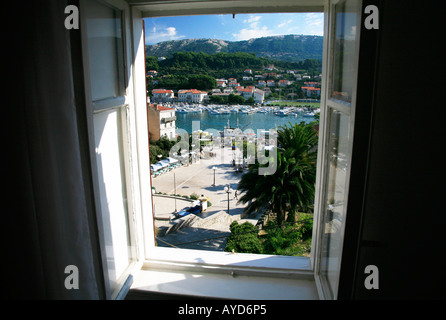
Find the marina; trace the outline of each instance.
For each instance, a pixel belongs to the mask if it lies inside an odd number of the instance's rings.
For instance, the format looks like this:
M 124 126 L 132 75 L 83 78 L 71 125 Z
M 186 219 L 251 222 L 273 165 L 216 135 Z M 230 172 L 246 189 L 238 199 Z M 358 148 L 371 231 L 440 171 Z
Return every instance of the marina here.
M 227 126 L 239 128 L 243 131 L 250 129 L 257 131 L 257 129 L 264 130 L 276 129 L 289 123 L 298 123 L 303 122 L 308 123 L 315 120 L 314 116 L 321 110 L 307 107 L 285 107 L 281 108 L 276 106 L 261 106 L 239 105 L 215 105 L 191 104 L 182 103 L 178 104 L 166 104 L 166 106 L 176 109 L 176 128 L 184 130 L 192 134 L 192 121 L 200 121 L 200 129 L 204 130 L 213 129 L 219 131 L 223 131 Z

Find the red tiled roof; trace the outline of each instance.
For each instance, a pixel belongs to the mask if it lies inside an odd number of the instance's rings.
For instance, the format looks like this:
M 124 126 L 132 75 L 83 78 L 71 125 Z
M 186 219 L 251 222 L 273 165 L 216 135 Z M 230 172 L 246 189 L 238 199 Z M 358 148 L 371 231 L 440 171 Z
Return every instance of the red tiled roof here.
M 149 107 L 155 108 L 155 106 L 158 111 L 171 111 L 176 109 L 172 108 L 171 108 L 159 105 L 152 104 L 148 104 Z
M 207 93 L 196 89 L 191 89 L 189 90 L 180 90 L 179 93 L 188 93 L 199 94 L 204 93 L 202 94 Z
M 161 106 L 157 105 L 157 110 L 160 111 L 168 111 L 175 110 L 174 108 L 164 107 L 166 106 Z
M 158 93 L 173 93 L 173 92 L 172 90 L 158 89 L 157 90 L 153 90 L 152 92 L 153 94 Z

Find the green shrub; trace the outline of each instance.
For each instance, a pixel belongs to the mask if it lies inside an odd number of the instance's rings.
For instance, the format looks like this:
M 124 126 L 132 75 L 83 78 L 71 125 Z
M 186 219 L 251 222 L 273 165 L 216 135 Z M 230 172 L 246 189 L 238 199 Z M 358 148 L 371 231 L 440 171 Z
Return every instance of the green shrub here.
M 299 223 L 286 225 L 284 228 L 280 228 L 275 221 L 269 221 L 266 226 L 267 234 L 263 243 L 264 253 L 268 254 L 285 255 L 299 255 L 303 251 L 309 249 L 308 243 L 311 243 L 312 230 L 313 222 L 310 215 L 301 213 L 299 213 L 299 220 L 310 219 L 301 223 Z
M 296 223 L 289 223 L 284 227 L 280 227 L 275 220 L 269 220 L 264 229 L 266 235 L 259 236 L 257 227 L 248 222 L 240 224 L 235 220 L 230 226 L 231 235 L 228 238 L 225 250 L 226 252 L 249 253 L 258 253 L 278 255 L 295 256 L 301 255 L 311 249 L 311 240 L 313 223 L 311 214 L 298 213 L 298 220 L 303 220 L 308 219 L 307 221 Z
M 190 196 L 190 199 L 196 200 L 200 197 L 195 193 L 192 193 Z
M 262 243 L 257 234 L 259 230 L 254 225 L 248 222 L 239 225 L 237 221 L 233 221 L 230 226 L 231 234 L 228 239 L 225 249 L 226 252 L 249 253 L 263 253 Z

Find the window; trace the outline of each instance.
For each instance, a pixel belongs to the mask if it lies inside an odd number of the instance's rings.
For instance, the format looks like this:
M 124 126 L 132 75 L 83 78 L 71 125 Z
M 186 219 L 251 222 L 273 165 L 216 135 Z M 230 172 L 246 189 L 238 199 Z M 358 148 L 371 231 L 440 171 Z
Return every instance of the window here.
M 124 29 L 125 12 L 122 8 L 114 7 L 103 1 L 81 1 L 81 17 L 83 21 L 82 35 L 84 46 L 83 52 L 86 69 L 86 87 L 87 101 L 92 129 L 90 134 L 94 151 L 93 171 L 96 175 L 96 190 L 97 208 L 100 218 L 98 222 L 102 237 L 101 249 L 104 261 L 104 270 L 111 296 L 115 297 L 129 273 L 129 268 L 135 260 L 136 251 L 133 236 L 134 228 L 130 216 L 133 210 L 134 196 L 132 189 L 131 166 L 129 162 L 131 155 L 130 145 L 129 110 L 133 107 L 127 94 L 125 51 L 127 47 Z
M 155 216 L 151 196 L 149 163 L 144 57 L 144 39 L 142 35 L 142 18 L 166 15 L 268 12 L 322 11 L 323 2 L 316 1 L 309 5 L 293 1 L 279 1 L 273 6 L 266 1 L 241 0 L 229 5 L 218 1 L 195 1 L 184 3 L 166 3 L 136 4 L 130 7 L 124 0 L 103 1 L 81 1 L 81 12 L 85 66 L 86 70 L 87 98 L 89 103 L 91 144 L 94 152 L 93 170 L 96 174 L 95 188 L 98 210 L 101 214 L 99 225 L 104 237 L 101 242 L 111 296 L 115 298 L 134 266 L 141 268 L 142 263 L 152 270 L 192 270 L 203 273 L 239 274 L 260 277 L 256 279 L 261 282 L 264 275 L 297 279 L 297 285 L 310 287 L 308 296 L 314 297 L 315 287 L 312 283 L 315 278 L 322 298 L 335 298 L 343 232 L 337 233 L 340 217 L 345 217 L 345 198 L 347 193 L 355 101 L 356 59 L 352 64 L 350 57 L 357 57 L 359 28 L 355 30 L 353 20 L 357 23 L 359 6 L 353 7 L 354 1 L 330 1 L 325 8 L 325 37 L 322 86 L 321 91 L 321 117 L 317 187 L 315 205 L 315 224 L 311 258 L 223 253 L 156 247 L 153 220 Z M 98 37 L 104 46 L 97 46 L 93 38 Z M 336 36 L 342 45 L 336 46 Z M 95 29 L 101 29 L 97 35 Z
M 121 12 L 105 5 L 100 2 L 94 1 L 87 5 L 85 13 L 88 42 L 88 50 L 90 70 L 92 101 L 98 101 L 104 99 L 123 96 L 124 90 L 124 73 L 123 44 L 122 23 Z
M 354 122 L 356 80 L 357 76 L 357 59 L 359 47 L 360 13 L 360 2 L 353 0 L 343 0 L 330 3 L 329 17 L 333 22 L 333 29 L 329 29 L 328 52 L 333 52 L 333 56 L 328 54 L 326 64 L 328 72 L 326 83 L 328 89 L 326 101 L 324 131 L 322 135 L 325 147 L 321 166 L 320 185 L 322 191 L 318 196 L 320 219 L 319 232 L 320 246 L 317 258 L 316 273 L 322 283 L 322 295 L 326 298 L 335 299 L 337 295 L 343 240 L 347 210 L 346 206 L 348 193 Z

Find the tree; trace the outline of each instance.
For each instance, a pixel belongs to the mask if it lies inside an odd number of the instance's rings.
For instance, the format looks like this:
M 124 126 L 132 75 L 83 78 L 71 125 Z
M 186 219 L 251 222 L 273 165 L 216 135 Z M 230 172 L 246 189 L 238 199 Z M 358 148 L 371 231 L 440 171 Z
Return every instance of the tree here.
M 217 85 L 215 78 L 205 75 L 191 75 L 188 80 L 189 88 L 193 89 L 204 90 L 209 90 L 215 88 Z
M 224 96 L 212 95 L 208 97 L 210 98 L 209 99 L 210 103 L 217 104 L 223 104 L 227 103 L 228 99 L 228 98 Z
M 244 104 L 246 101 L 244 97 L 240 95 L 230 94 L 228 97 L 228 103 L 231 104 Z
M 255 102 L 254 98 L 253 97 L 249 97 L 246 101 L 246 105 L 247 104 L 253 105 Z
M 156 57 L 147 55 L 146 58 L 146 70 L 159 70 L 159 68 L 158 61 Z
M 156 141 L 149 141 L 150 144 L 149 151 L 150 160 L 151 164 L 155 163 L 162 159 L 169 157 L 169 152 L 173 146 L 177 143 L 177 140 L 169 140 L 167 137 L 163 136 L 158 140 Z M 161 154 L 161 158 L 157 157 Z
M 277 214 L 277 222 L 282 227 L 288 216 L 294 220 L 295 214 L 298 210 L 307 211 L 314 201 L 314 195 L 316 175 L 316 162 L 317 156 L 316 152 L 317 138 L 316 132 L 311 125 L 302 123 L 278 128 L 278 146 L 276 158 L 270 157 L 269 162 L 274 161 L 276 168 L 275 173 L 268 175 L 259 174 L 259 169 L 268 167 L 269 163 L 261 164 L 258 161 L 250 166 L 248 172 L 242 176 L 237 188 L 244 193 L 239 202 L 244 204 L 248 203 L 246 209 L 248 214 L 263 209 L 268 209 Z

